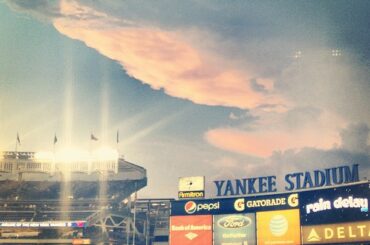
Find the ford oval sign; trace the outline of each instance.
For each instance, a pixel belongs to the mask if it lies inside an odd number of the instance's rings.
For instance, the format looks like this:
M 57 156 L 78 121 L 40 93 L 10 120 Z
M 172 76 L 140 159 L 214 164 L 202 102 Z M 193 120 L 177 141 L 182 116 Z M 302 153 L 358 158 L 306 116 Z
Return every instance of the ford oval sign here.
M 251 222 L 250 218 L 240 215 L 231 215 L 220 219 L 217 223 L 219 227 L 225 228 L 236 229 L 248 226 Z

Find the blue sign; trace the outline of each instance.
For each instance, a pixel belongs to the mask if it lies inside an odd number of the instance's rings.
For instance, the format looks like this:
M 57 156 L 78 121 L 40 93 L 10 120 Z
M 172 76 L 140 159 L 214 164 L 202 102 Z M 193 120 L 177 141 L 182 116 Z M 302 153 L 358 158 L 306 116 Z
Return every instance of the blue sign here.
M 327 169 L 302 172 L 298 172 L 285 175 L 285 190 L 290 191 L 321 187 L 327 186 L 338 185 L 357 182 L 359 181 L 359 164 L 355 164 L 351 167 L 347 166 L 343 166 Z M 248 178 L 229 180 L 218 180 L 214 181 L 217 191 L 216 196 L 229 196 L 248 195 L 252 194 L 277 192 L 276 181 L 276 176 L 267 176 L 265 177 Z
M 214 215 L 219 214 L 248 213 L 252 212 L 274 210 L 296 208 L 299 206 L 299 201 L 297 193 L 287 193 L 283 194 L 277 194 L 246 197 L 234 198 L 225 198 L 201 200 L 177 201 L 171 202 L 171 215 L 203 215 L 210 214 Z
M 369 220 L 370 183 L 366 183 L 358 184 L 338 187 L 318 190 L 313 190 L 301 192 L 299 195 L 301 219 L 301 225 L 309 225 L 328 224 L 348 222 L 356 221 Z

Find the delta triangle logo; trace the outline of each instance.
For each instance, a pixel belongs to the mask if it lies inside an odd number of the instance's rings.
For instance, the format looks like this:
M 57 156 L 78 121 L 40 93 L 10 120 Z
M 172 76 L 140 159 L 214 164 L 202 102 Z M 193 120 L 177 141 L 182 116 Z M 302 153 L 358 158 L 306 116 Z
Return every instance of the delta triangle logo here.
M 191 232 L 188 233 L 184 236 L 190 240 L 192 240 L 197 237 L 198 237 L 198 234 Z
M 321 240 L 321 238 L 317 233 L 313 227 L 309 234 L 307 240 L 307 241 L 312 242 L 322 241 Z

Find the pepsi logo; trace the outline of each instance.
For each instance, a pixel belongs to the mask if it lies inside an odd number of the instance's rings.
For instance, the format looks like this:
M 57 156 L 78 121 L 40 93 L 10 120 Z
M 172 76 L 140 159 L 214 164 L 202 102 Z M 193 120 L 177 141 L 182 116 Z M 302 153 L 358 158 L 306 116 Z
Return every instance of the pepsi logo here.
M 193 201 L 189 201 L 185 204 L 184 208 L 186 213 L 191 214 L 192 214 L 197 210 L 197 206 L 195 202 Z

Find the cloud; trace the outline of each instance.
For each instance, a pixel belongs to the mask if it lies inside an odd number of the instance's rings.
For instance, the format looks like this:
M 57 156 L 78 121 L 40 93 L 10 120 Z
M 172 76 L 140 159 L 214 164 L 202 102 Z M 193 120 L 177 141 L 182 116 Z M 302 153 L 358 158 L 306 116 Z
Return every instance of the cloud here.
M 207 142 L 216 147 L 231 152 L 247 155 L 252 155 L 262 157 L 268 157 L 272 155 L 274 151 L 284 151 L 290 149 L 298 149 L 306 147 L 311 147 L 325 149 L 329 149 L 336 145 L 340 145 L 340 136 L 338 130 L 345 126 L 345 121 L 333 114 L 310 107 L 301 107 L 279 113 L 267 111 L 263 111 L 255 112 L 260 118 L 252 122 L 248 121 L 247 125 L 237 125 L 233 127 L 223 127 L 211 129 L 206 132 L 204 137 Z
M 367 64 L 362 63 L 358 57 L 342 49 L 342 56 L 332 56 L 330 47 L 317 47 L 302 51 L 302 57 L 294 62 L 283 70 L 281 76 L 275 84 L 276 88 L 281 92 L 281 94 L 295 105 L 302 106 L 309 106 L 328 110 L 339 115 L 349 121 L 361 121 L 370 122 L 370 113 L 364 113 L 370 100 L 367 94 L 370 94 L 370 87 L 368 82 L 368 78 L 370 71 Z
M 103 55 L 120 63 L 128 74 L 158 90 L 162 89 L 169 95 L 205 105 L 234 107 L 244 109 L 249 116 L 245 117 L 230 112 L 231 125 L 221 125 L 206 132 L 204 137 L 208 143 L 220 149 L 241 154 L 266 157 L 278 151 L 308 147 L 327 149 L 340 144 L 340 129 L 353 122 L 370 123 L 370 113 L 363 113 L 368 110 L 370 87 L 368 83 L 369 69 L 358 56 L 345 49 L 347 41 L 340 43 L 338 37 L 351 34 L 348 22 L 340 21 L 341 25 L 336 25 L 337 18 L 344 18 L 341 11 L 349 6 L 341 4 L 328 13 L 323 9 L 334 7 L 329 3 L 324 3 L 322 9 L 313 3 L 277 3 L 273 2 L 249 4 L 240 2 L 231 5 L 206 1 L 188 2 L 184 3 L 163 1 L 145 4 L 144 2 L 86 1 L 61 0 L 58 5 L 42 5 L 43 1 L 36 1 L 32 4 L 21 1 L 8 2 L 19 11 L 48 17 L 59 32 L 71 38 L 81 41 Z M 364 20 L 356 16 L 352 28 L 366 26 Z M 351 11 L 364 13 L 362 5 L 350 5 Z M 333 57 L 330 50 L 343 46 L 340 56 Z M 299 50 L 301 55 L 295 60 L 293 54 Z M 164 5 L 168 11 L 161 11 Z
M 284 151 L 292 148 L 297 149 L 308 147 L 312 147 L 320 149 L 329 149 L 334 145 L 339 145 L 343 137 L 349 133 L 341 130 L 351 124 L 358 122 L 370 123 L 370 114 L 366 113 L 370 98 L 366 95 L 370 93 L 370 88 L 366 79 L 370 73 L 368 68 L 349 53 L 343 52 L 341 56 L 332 56 L 330 49 L 319 49 L 302 52 L 302 56 L 284 69 L 274 85 L 281 95 L 288 100 L 290 104 L 274 105 L 262 105 L 251 110 L 251 114 L 257 118 L 254 122 L 248 121 L 232 127 L 222 126 L 212 129 L 205 133 L 205 138 L 211 145 L 224 150 L 249 155 L 256 155 L 262 157 L 268 157 L 275 151 Z M 345 143 L 347 149 L 365 152 L 365 148 L 359 148 L 351 137 L 347 135 Z M 366 136 L 366 126 L 359 130 L 353 131 L 349 134 L 357 133 Z M 262 90 L 263 86 L 255 84 L 255 90 Z
M 234 178 L 251 177 L 274 175 L 277 176 L 277 181 L 282 183 L 277 186 L 283 186 L 283 177 L 288 173 L 295 172 L 310 171 L 316 169 L 322 169 L 347 165 L 360 164 L 360 179 L 368 178 L 370 171 L 370 157 L 369 128 L 365 123 L 359 124 L 351 124 L 346 128 L 341 130 L 341 137 L 338 145 L 329 149 L 320 149 L 312 147 L 304 147 L 297 149 L 289 149 L 282 151 L 275 151 L 268 157 L 261 159 L 244 158 L 239 155 L 230 156 L 230 154 L 225 157 L 219 157 L 213 160 L 212 165 L 217 173 L 209 177 L 211 183 L 207 186 L 211 193 L 215 193 L 215 187 L 212 183 L 213 180 L 230 179 Z M 285 191 L 281 189 L 278 191 Z
M 342 145 L 341 147 L 346 150 L 353 152 L 362 153 L 368 153 L 370 152 L 370 148 L 368 140 L 369 140 L 369 132 L 370 130 L 367 124 L 363 123 L 359 123 L 357 124 L 352 124 L 348 126 L 348 128 L 341 130 L 340 134 L 342 141 Z
M 25 13 L 32 15 L 32 16 L 42 20 L 49 20 L 50 18 L 59 17 L 61 16 L 60 13 L 58 2 L 54 1 L 44 0 L 35 0 L 31 1 L 17 0 L 6 0 L 7 4 L 14 10 L 18 12 Z
M 82 41 L 88 46 L 95 49 L 104 55 L 119 62 L 130 76 L 150 85 L 154 89 L 163 89 L 169 95 L 180 98 L 187 99 L 199 104 L 229 106 L 243 108 L 251 108 L 256 107 L 267 100 L 273 103 L 283 102 L 281 98 L 273 94 L 266 88 L 263 92 L 254 90 L 251 81 L 256 75 L 253 70 L 247 68 L 242 70 L 231 67 L 220 57 L 215 54 L 204 51 L 197 48 L 185 38 L 187 31 L 168 31 L 155 27 L 135 25 L 136 24 L 127 25 L 128 21 L 116 19 L 96 10 L 73 1 L 61 1 L 60 8 L 62 17 L 53 19 L 53 24 L 59 32 L 71 38 Z

